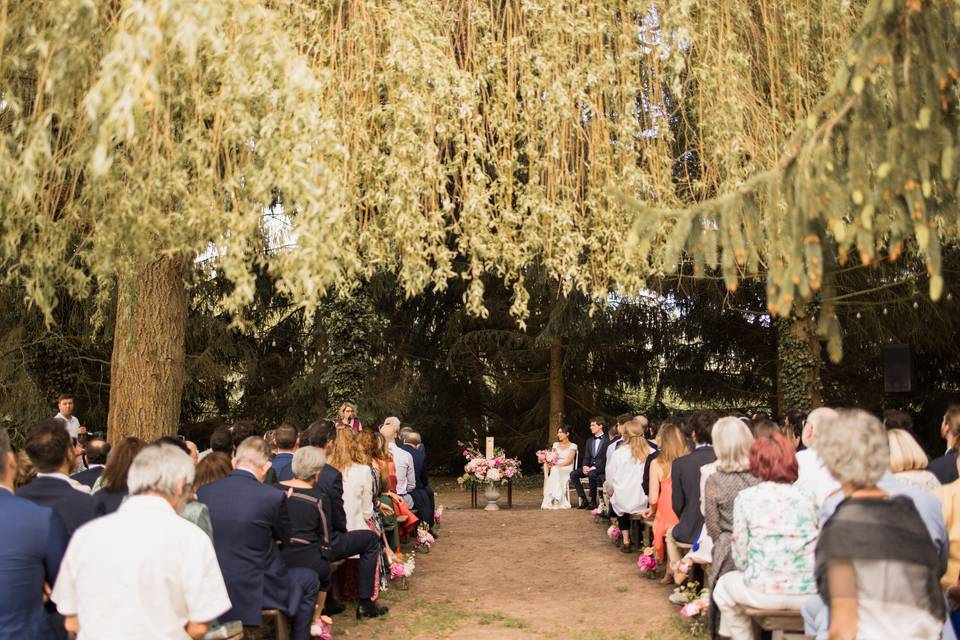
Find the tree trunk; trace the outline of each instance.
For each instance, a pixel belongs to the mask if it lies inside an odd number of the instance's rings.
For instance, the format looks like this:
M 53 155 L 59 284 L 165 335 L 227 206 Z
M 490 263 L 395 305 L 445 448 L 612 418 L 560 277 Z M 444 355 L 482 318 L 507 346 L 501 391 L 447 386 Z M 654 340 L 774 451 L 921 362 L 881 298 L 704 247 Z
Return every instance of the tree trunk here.
M 549 418 L 550 432 L 547 439 L 552 441 L 555 436 L 557 428 L 564 424 L 565 412 L 565 389 L 563 375 L 564 352 L 560 336 L 554 336 L 551 342 L 550 349 L 549 388 L 549 403 L 550 409 Z
M 116 324 L 111 366 L 111 384 L 107 427 L 109 441 L 114 444 L 130 435 L 150 441 L 165 435 L 174 435 L 178 432 L 185 373 L 185 341 L 188 299 L 184 278 L 189 263 L 186 259 L 163 257 L 141 266 L 133 274 L 118 277 Z
M 790 410 L 795 409 L 807 412 L 822 405 L 821 358 L 821 344 L 817 333 L 813 309 L 805 305 L 797 308 L 793 317 L 776 319 L 777 335 L 777 391 L 778 411 L 781 416 Z

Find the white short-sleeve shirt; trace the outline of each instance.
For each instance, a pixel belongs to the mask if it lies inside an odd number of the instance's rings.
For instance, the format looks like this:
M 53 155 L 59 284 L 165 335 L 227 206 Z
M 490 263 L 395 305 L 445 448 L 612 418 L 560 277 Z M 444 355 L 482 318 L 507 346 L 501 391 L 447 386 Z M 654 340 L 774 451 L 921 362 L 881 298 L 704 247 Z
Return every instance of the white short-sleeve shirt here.
M 411 454 L 394 443 L 390 443 L 389 447 L 393 457 L 396 469 L 397 479 L 397 494 L 402 495 L 407 494 L 411 491 L 416 488 L 416 482 L 413 458 Z
M 184 628 L 188 622 L 209 622 L 229 610 L 231 605 L 211 541 L 200 528 L 179 516 L 165 499 L 154 496 L 131 496 L 114 513 L 92 521 L 78 529 L 69 543 L 51 598 L 62 615 L 77 615 L 80 628 L 78 640 L 102 640 L 129 638 L 165 640 L 189 638 Z
M 54 417 L 64 421 L 68 432 L 72 439 L 76 440 L 79 433 L 80 423 L 77 417 L 72 415 L 68 418 L 58 412 Z

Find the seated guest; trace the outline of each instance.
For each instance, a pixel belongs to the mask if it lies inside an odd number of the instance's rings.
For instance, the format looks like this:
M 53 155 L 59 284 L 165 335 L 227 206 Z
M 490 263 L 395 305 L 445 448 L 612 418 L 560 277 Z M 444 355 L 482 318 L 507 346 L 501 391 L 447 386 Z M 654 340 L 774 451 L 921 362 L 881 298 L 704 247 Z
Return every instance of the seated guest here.
M 103 513 L 114 513 L 128 494 L 127 481 L 127 475 L 130 467 L 137 454 L 147 445 L 144 441 L 135 437 L 127 437 L 119 443 L 112 453 L 101 476 L 95 484 L 95 490 L 94 497 L 101 507 Z
M 830 474 L 824 465 L 817 451 L 816 444 L 822 425 L 836 416 L 836 411 L 827 407 L 821 407 L 811 411 L 807 418 L 802 434 L 802 442 L 806 448 L 797 454 L 798 470 L 798 486 L 814 497 L 815 502 L 819 509 L 829 495 L 839 491 L 840 485 Z
M 656 459 L 650 461 L 651 471 L 649 478 L 649 508 L 642 513 L 645 519 L 654 518 L 653 527 L 654 546 L 661 564 L 665 560 L 665 533 L 679 521 L 673 510 L 672 503 L 673 484 L 671 475 L 674 461 L 688 452 L 687 442 L 683 433 L 679 426 L 665 421 L 661 426 L 659 434 L 659 451 Z M 679 549 L 675 545 L 666 547 L 666 553 L 670 554 L 666 573 L 660 583 L 666 584 L 672 582 L 673 566 L 681 560 Z
M 949 560 L 946 570 L 941 579 L 941 585 L 945 590 L 954 587 L 960 577 L 960 478 L 948 484 L 939 486 L 932 492 L 939 500 L 942 512 L 949 537 Z
M 755 441 L 750 449 L 750 471 L 762 481 L 758 485 L 742 490 L 734 501 L 733 530 L 731 537 L 732 556 L 737 570 L 728 572 L 718 579 L 712 596 L 720 614 L 719 634 L 737 640 L 750 640 L 754 637 L 751 619 L 744 611 L 744 607 L 767 609 L 800 609 L 804 602 L 816 589 L 813 572 L 814 554 L 818 531 L 818 512 L 811 496 L 794 485 L 797 475 L 797 460 L 792 446 L 779 432 Z
M 233 469 L 232 463 L 230 457 L 223 453 L 219 452 L 213 452 L 200 460 L 196 467 L 194 483 L 194 492 L 198 491 L 201 487 L 226 477 L 232 473 Z
M 101 438 L 94 438 L 87 441 L 86 448 L 87 469 L 73 474 L 71 478 L 91 488 L 92 489 L 96 481 L 102 473 L 110 450 L 110 446 L 106 441 Z
M 368 529 L 375 531 L 373 508 L 373 480 L 370 468 L 363 461 L 357 440 L 358 436 L 350 429 L 339 429 L 329 461 L 343 476 L 343 506 L 347 520 L 347 529 L 351 531 Z
M 385 546 L 391 553 L 399 550 L 400 540 L 397 517 L 394 506 L 394 499 L 405 506 L 391 490 L 391 478 L 389 470 L 389 454 L 386 449 L 386 442 L 381 433 L 368 430 L 363 430 L 359 435 L 359 444 L 365 457 L 374 471 L 374 516 L 382 533 Z
M 191 458 L 192 462 L 196 465 L 199 461 L 199 450 L 196 444 L 189 440 L 184 440 L 184 443 L 188 450 L 188 454 Z
M 17 473 L 14 484 L 16 490 L 28 484 L 36 477 L 37 473 L 36 469 L 25 451 L 21 450 L 17 455 Z
M 194 524 L 200 528 L 212 541 L 213 537 L 212 528 L 212 523 L 209 515 L 209 511 L 205 504 L 197 500 L 195 492 L 197 487 L 194 481 L 194 486 L 192 487 L 189 500 L 184 505 L 180 512 L 181 517 Z M 191 463 L 193 460 L 189 448 L 184 440 L 170 436 L 164 436 L 157 440 L 154 444 L 167 444 L 176 447 L 191 457 Z
M 941 484 L 935 475 L 927 470 L 928 462 L 927 455 L 909 432 L 901 429 L 888 429 L 887 434 L 890 456 L 890 469 L 899 481 L 929 491 L 935 491 Z
M 861 410 L 846 410 L 840 412 L 818 439 L 820 455 L 832 475 L 840 482 L 845 496 L 823 527 L 816 551 L 816 580 L 821 599 L 829 605 L 829 638 L 872 638 L 931 639 L 940 637 L 946 612 L 937 569 L 938 555 L 923 520 L 913 502 L 905 496 L 892 496 L 877 485 L 889 467 L 888 442 L 882 425 L 875 417 Z
M 411 429 L 404 434 L 402 448 L 409 453 L 413 459 L 415 479 L 415 486 L 410 492 L 416 507 L 420 520 L 427 524 L 432 534 L 436 535 L 434 528 L 434 520 L 435 508 L 434 493 L 430 485 L 426 465 L 426 454 L 420 433 Z
M 411 509 L 415 506 L 410 492 L 416 487 L 416 477 L 413 459 L 409 452 L 405 451 L 397 444 L 396 440 L 400 425 L 399 419 L 395 417 L 388 417 L 380 428 L 380 432 L 385 438 L 395 466 L 395 473 L 397 480 L 394 490 Z
M 605 472 L 606 452 L 608 442 L 605 435 L 606 421 L 602 416 L 596 416 L 591 419 L 589 427 L 591 435 L 584 444 L 583 454 L 578 467 L 573 469 L 570 475 L 570 482 L 579 496 L 579 504 L 581 509 L 591 509 L 596 508 L 597 491 L 603 480 Z M 588 481 L 589 499 L 584 490 L 581 481 L 585 477 Z
M 290 543 L 290 524 L 285 493 L 276 487 L 261 484 L 270 469 L 269 449 L 262 438 L 252 435 L 238 445 L 234 461 L 235 470 L 227 477 L 204 486 L 197 491 L 199 499 L 207 505 L 213 525 L 215 550 L 232 606 L 223 619 L 240 619 L 245 626 L 260 627 L 263 609 L 278 609 L 292 618 L 293 640 L 303 640 L 309 637 L 318 590 L 318 575 L 311 570 L 299 568 L 288 569 L 281 557 L 277 542 L 284 547 Z
M 734 503 L 741 491 L 757 485 L 761 481 L 750 472 L 750 450 L 754 440 L 751 430 L 738 418 L 726 417 L 717 421 L 712 428 L 712 440 L 717 457 L 715 472 L 707 479 L 704 489 L 705 528 L 713 541 L 712 562 L 707 577 L 707 585 L 711 590 L 720 576 L 736 568 L 732 557 L 731 543 L 734 521 Z
M 941 426 L 941 435 L 946 442 L 947 449 L 944 455 L 931 461 L 928 468 L 938 479 L 941 484 L 948 484 L 958 479 L 957 454 L 957 448 L 960 443 L 960 406 L 954 405 L 948 408 L 944 415 Z
M 639 514 L 648 507 L 648 499 L 642 488 L 643 470 L 650 451 L 649 443 L 645 439 L 645 422 L 638 419 L 633 419 L 624 425 L 623 444 L 614 454 L 611 460 L 611 465 L 607 469 L 607 476 L 612 488 L 610 507 L 618 519 L 618 525 L 623 535 L 621 551 L 628 554 L 635 549 L 630 538 L 630 515 Z
M 224 426 L 220 426 L 215 429 L 210 437 L 209 448 L 199 454 L 200 460 L 214 452 L 224 453 L 228 458 L 232 458 L 234 449 L 232 433 L 228 427 Z
M 131 496 L 116 512 L 82 526 L 73 538 L 65 556 L 51 598 L 65 617 L 67 630 L 86 638 L 203 638 L 211 621 L 229 609 L 230 602 L 211 542 L 203 532 L 177 515 L 191 494 L 195 467 L 188 454 L 168 444 L 156 444 L 142 449 L 130 466 L 128 481 Z
M 381 542 L 376 533 L 369 530 L 348 531 L 343 502 L 342 474 L 329 463 L 337 434 L 341 433 L 331 421 L 319 421 L 312 424 L 305 433 L 307 445 L 324 447 L 328 462 L 321 470 L 315 486 L 323 491 L 324 505 L 329 506 L 329 522 L 331 529 L 331 543 L 327 558 L 331 563 L 359 555 L 357 566 L 357 587 L 359 600 L 358 615 L 362 617 L 376 617 L 387 613 L 388 608 L 380 606 L 373 601 L 381 552 Z M 334 614 L 343 610 L 342 605 L 333 602 L 328 596 L 324 613 Z
M 806 415 L 801 411 L 794 409 L 787 412 L 784 416 L 781 426 L 781 430 L 783 434 L 788 440 L 798 451 L 802 445 L 802 433 L 804 425 L 806 421 Z
M 324 556 L 328 551 L 330 543 L 329 506 L 323 504 L 323 490 L 314 487 L 326 460 L 324 451 L 316 447 L 302 447 L 293 454 L 291 463 L 293 479 L 279 482 L 280 486 L 287 488 L 287 507 L 290 519 L 290 544 L 280 552 L 287 567 L 299 567 L 315 571 L 319 579 L 319 588 L 311 630 L 312 635 L 319 636 L 325 633 L 329 634 L 332 621 L 322 614 L 327 592 L 330 587 L 331 570 L 329 562 Z
M 673 483 L 672 507 L 680 521 L 667 533 L 667 545 L 679 543 L 692 544 L 697 541 L 704 523 L 700 502 L 700 483 L 701 467 L 715 461 L 716 457 L 711 443 L 711 430 L 718 416 L 712 411 L 696 411 L 689 417 L 688 426 L 694 445 L 693 451 L 673 461 L 671 474 Z
M 62 421 L 51 417 L 34 426 L 27 435 L 25 449 L 37 471 L 37 476 L 33 481 L 17 490 L 17 495 L 40 505 L 52 508 L 61 518 L 69 537 L 83 524 L 103 514 L 103 507 L 90 495 L 87 487 L 68 478 L 76 463 L 76 452 Z
M 623 441 L 623 429 L 625 424 L 633 419 L 632 414 L 622 414 L 617 417 L 616 424 L 610 428 L 607 434 L 607 440 L 604 481 L 602 485 L 607 501 L 610 499 L 613 489 L 610 479 L 612 458 L 613 454 Z M 649 474 L 648 463 L 644 468 L 644 476 L 641 480 L 643 484 L 642 488 L 646 496 L 647 490 L 645 480 L 648 481 Z M 608 512 L 604 517 L 611 516 Z
M 894 430 L 902 430 L 912 434 L 913 431 L 913 421 L 911 415 L 907 412 L 899 410 L 885 410 L 883 413 L 883 426 L 887 431 Z
M 299 445 L 299 435 L 296 428 L 288 424 L 282 424 L 274 431 L 277 451 L 272 460 L 271 464 L 278 481 L 291 480 L 294 476 L 290 467 L 293 456 Z
M 44 585 L 54 585 L 67 544 L 67 532 L 59 516 L 49 507 L 40 506 L 24 498 L 15 496 L 13 485 L 17 472 L 17 460 L 11 449 L 7 429 L 0 427 L 0 541 L 0 624 L 0 639 L 7 640 L 58 638 L 65 635 L 61 621 L 46 614 L 43 601 Z

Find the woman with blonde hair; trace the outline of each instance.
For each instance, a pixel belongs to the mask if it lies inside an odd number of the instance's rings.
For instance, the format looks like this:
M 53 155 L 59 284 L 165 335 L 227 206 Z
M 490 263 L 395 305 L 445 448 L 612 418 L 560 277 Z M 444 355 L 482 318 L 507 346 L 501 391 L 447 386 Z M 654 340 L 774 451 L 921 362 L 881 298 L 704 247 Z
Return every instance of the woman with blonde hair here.
M 644 467 L 650 452 L 650 447 L 644 436 L 645 430 L 645 421 L 634 418 L 623 426 L 623 444 L 612 454 L 611 463 L 607 470 L 607 476 L 613 490 L 609 503 L 618 520 L 618 524 L 623 536 L 622 552 L 629 553 L 634 550 L 630 537 L 630 514 L 640 514 L 648 505 L 648 500 L 642 486 Z
M 661 563 L 664 559 L 665 539 L 667 531 L 680 521 L 672 506 L 672 488 L 671 469 L 674 461 L 689 452 L 687 441 L 682 430 L 675 424 L 666 421 L 661 427 L 659 434 L 660 448 L 657 458 L 651 461 L 649 507 L 642 513 L 645 519 L 653 518 L 654 545 Z M 681 560 L 679 550 L 670 548 L 670 563 L 661 583 L 668 584 L 672 581 L 673 570 L 671 565 Z
M 362 425 L 356 414 L 356 408 L 352 403 L 344 402 L 340 406 L 337 412 L 337 418 L 335 426 L 338 430 L 347 428 L 351 430 L 355 433 L 359 433 L 362 429 Z
M 906 484 L 931 492 L 935 491 L 941 484 L 935 475 L 927 470 L 928 458 L 924 451 L 908 431 L 901 429 L 891 429 L 886 432 L 890 451 L 890 468 L 897 479 Z

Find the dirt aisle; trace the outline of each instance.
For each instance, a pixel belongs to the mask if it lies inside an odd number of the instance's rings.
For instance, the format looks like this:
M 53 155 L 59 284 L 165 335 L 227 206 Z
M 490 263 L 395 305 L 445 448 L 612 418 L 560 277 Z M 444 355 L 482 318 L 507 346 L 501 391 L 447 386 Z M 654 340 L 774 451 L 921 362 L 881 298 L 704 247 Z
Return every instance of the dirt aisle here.
M 588 640 L 679 639 L 688 637 L 676 607 L 666 601 L 670 589 L 640 576 L 635 564 L 637 556 L 623 554 L 605 539 L 605 527 L 594 522 L 588 512 L 577 510 L 548 512 L 540 511 L 540 490 L 515 491 L 513 509 L 490 512 L 469 509 L 469 495 L 454 485 L 442 485 L 439 500 L 446 508 L 439 532 L 441 537 L 429 554 L 419 554 L 408 592 L 391 589 L 382 599 L 392 609 L 387 618 L 356 623 L 346 612 L 335 619 L 335 637 L 405 640 L 417 638 L 524 640 L 538 638 L 572 638 Z

